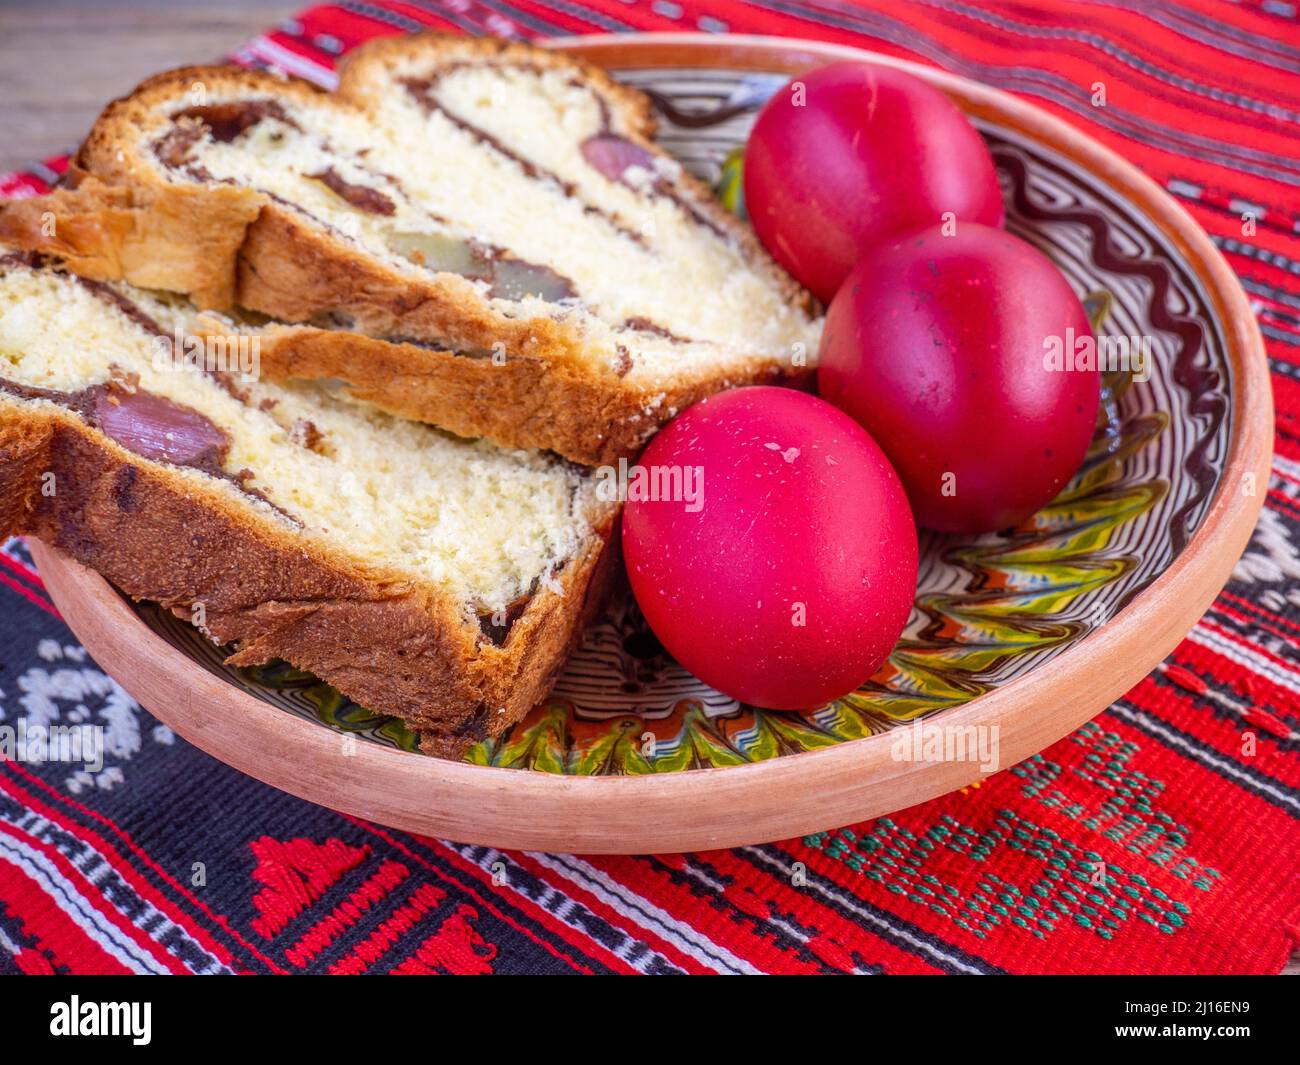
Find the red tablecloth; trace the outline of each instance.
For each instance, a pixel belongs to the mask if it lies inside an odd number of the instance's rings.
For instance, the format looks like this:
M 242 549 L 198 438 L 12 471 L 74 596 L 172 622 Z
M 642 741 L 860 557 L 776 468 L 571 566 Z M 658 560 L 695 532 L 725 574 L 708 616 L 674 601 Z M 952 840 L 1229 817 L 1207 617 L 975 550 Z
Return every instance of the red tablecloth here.
M 1090 725 L 1025 763 L 931 804 L 809 839 L 689 856 L 594 858 L 499 852 L 403 835 L 300 802 L 232 772 L 174 737 L 98 671 L 57 616 L 21 544 L 0 554 L 0 714 L 9 725 L 24 717 L 93 714 L 108 727 L 110 762 L 99 776 L 10 762 L 0 765 L 0 971 L 657 972 L 1277 972 L 1300 936 L 1300 730 L 1300 132 L 1300 30 L 1294 5 L 1264 2 L 1101 3 L 849 3 L 832 0 L 450 0 L 420 4 L 387 0 L 315 7 L 250 43 L 238 58 L 320 78 L 341 51 L 375 34 L 428 27 L 523 37 L 608 31 L 697 30 L 827 38 L 941 66 L 1035 100 L 1138 163 L 1185 205 L 1226 254 L 1253 299 L 1269 346 L 1278 413 L 1276 455 L 1262 523 L 1230 586 L 1164 665 Z M 49 168 L 0 179 L 0 195 L 43 192 Z M 1100 891 L 1072 874 L 1102 860 L 1122 886 Z M 1089 103 L 1096 81 L 1107 85 L 1106 108 Z M 1258 216 L 1255 235 L 1243 237 L 1241 214 Z

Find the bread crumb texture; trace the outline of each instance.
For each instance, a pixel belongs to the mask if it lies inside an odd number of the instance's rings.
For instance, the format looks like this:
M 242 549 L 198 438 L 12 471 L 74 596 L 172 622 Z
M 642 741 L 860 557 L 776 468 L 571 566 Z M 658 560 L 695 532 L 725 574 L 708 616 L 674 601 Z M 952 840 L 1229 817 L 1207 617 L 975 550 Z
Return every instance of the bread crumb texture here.
M 597 504 L 591 480 L 576 469 L 543 453 L 507 450 L 485 442 L 468 442 L 427 426 L 398 419 L 314 384 L 222 378 L 163 356 L 172 338 L 155 336 L 92 287 L 52 271 L 7 267 L 0 277 L 0 376 L 25 387 L 73 394 L 116 377 L 201 414 L 230 438 L 223 471 L 236 480 L 215 482 L 274 517 L 257 495 L 303 526 L 299 533 L 370 565 L 376 564 L 430 583 L 479 612 L 499 611 L 538 588 L 590 535 Z M 135 292 L 133 301 L 165 331 L 178 316 L 174 303 Z M 0 403 L 50 402 L 0 394 Z M 216 480 L 196 470 L 181 470 L 187 477 Z

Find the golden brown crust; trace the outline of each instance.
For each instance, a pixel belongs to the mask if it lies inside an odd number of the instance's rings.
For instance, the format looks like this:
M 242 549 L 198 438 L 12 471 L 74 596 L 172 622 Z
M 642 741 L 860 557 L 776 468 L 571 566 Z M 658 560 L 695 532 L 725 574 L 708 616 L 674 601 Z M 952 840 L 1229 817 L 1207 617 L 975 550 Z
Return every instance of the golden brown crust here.
M 649 387 L 630 383 L 613 371 L 597 372 L 576 354 L 577 343 L 564 323 L 549 319 L 504 319 L 487 310 L 461 278 L 416 295 L 393 282 L 393 271 L 367 257 L 340 259 L 329 236 L 307 225 L 298 214 L 271 203 L 250 228 L 240 254 L 239 290 L 243 307 L 282 319 L 305 322 L 343 306 L 361 332 L 305 326 L 271 327 L 260 335 L 260 368 L 269 378 L 336 379 L 349 382 L 351 393 L 401 417 L 427 422 L 469 438 L 486 437 L 503 446 L 549 450 L 582 465 L 596 466 L 635 456 L 650 434 L 676 412 L 723 388 L 762 383 L 800 383 L 812 372 L 775 359 L 752 359 L 726 370 L 677 376 Z M 437 346 L 379 339 L 368 333 L 392 336 L 457 335 L 468 356 Z M 504 362 L 487 356 L 504 352 Z
M 666 389 L 648 389 L 621 381 L 607 384 L 560 361 L 513 356 L 496 363 L 489 355 L 465 355 L 341 331 L 308 327 L 275 327 L 259 334 L 260 372 L 270 380 L 328 378 L 348 383 L 349 393 L 400 417 L 431 423 L 468 438 L 485 437 L 503 446 L 552 450 L 576 463 L 589 466 L 609 465 L 639 452 L 649 435 L 669 417 L 719 389 L 717 376 L 681 380 Z M 798 383 L 788 368 L 775 364 L 751 367 L 737 383 Z M 222 333 L 222 322 L 195 322 L 202 332 Z
M 232 93 L 358 113 L 396 58 L 432 71 L 440 65 L 482 59 L 571 71 L 599 92 L 621 124 L 618 132 L 654 152 L 650 100 L 581 59 L 515 42 L 431 34 L 381 39 L 356 50 L 344 64 L 340 94 L 329 94 L 298 80 L 232 67 L 189 67 L 159 75 L 107 107 L 78 155 L 81 184 L 40 199 L 0 205 L 0 240 L 55 256 L 86 276 L 187 293 L 201 308 L 241 307 L 293 324 L 333 320 L 339 313 L 358 334 L 416 340 L 386 352 L 374 342 L 299 338 L 291 347 L 294 377 L 343 377 L 357 393 L 396 414 L 430 422 L 466 436 L 486 436 L 506 446 L 546 448 L 579 463 L 595 465 L 634 455 L 652 429 L 692 401 L 727 387 L 806 377 L 808 372 L 771 358 L 740 358 L 724 369 L 672 377 L 640 390 L 628 384 L 616 369 L 590 357 L 578 318 L 509 317 L 494 309 L 469 280 L 449 274 L 423 276 L 382 260 L 303 212 L 254 189 L 168 173 L 145 147 L 171 123 L 170 114 L 201 99 Z M 815 302 L 768 257 L 751 230 L 722 207 L 703 183 L 683 171 L 676 187 L 697 212 L 738 243 L 751 267 L 773 278 L 791 304 L 810 316 L 818 311 Z M 458 351 L 505 350 L 506 366 L 487 365 L 443 349 L 449 344 Z M 56 218 L 54 236 L 43 236 L 39 223 L 48 211 Z M 382 379 L 378 365 L 400 374 L 401 382 Z M 350 351 L 359 357 L 350 367 L 342 359 Z
M 481 638 L 477 625 L 441 590 L 343 554 L 297 533 L 286 521 L 224 483 L 136 457 L 61 406 L 0 398 L 0 534 L 33 534 L 100 572 L 133 598 L 153 600 L 191 620 L 199 603 L 207 630 L 220 642 L 236 645 L 233 664 L 253 664 L 279 658 L 315 674 L 374 711 L 398 716 L 419 733 L 428 752 L 454 758 L 478 740 L 498 735 L 545 695 L 606 583 L 613 516 L 557 575 L 559 590 L 543 589 L 532 598 L 500 647 Z
M 326 106 L 352 111 L 347 101 L 298 78 L 276 76 L 264 71 L 250 70 L 230 64 L 186 66 L 157 74 L 140 83 L 132 92 L 107 104 L 74 158 L 77 167 L 115 184 L 131 184 L 143 180 L 159 180 L 159 169 L 140 150 L 151 134 L 160 133 L 170 125 L 172 111 L 200 105 L 225 93 L 244 95 L 261 92 L 267 99 L 288 100 L 306 106 Z
M 635 453 L 659 420 L 645 413 L 646 397 L 633 388 L 601 387 L 588 375 L 573 372 L 565 365 L 516 356 L 496 365 L 490 356 L 470 356 L 403 343 L 393 343 L 349 333 L 305 327 L 287 327 L 260 335 L 260 371 L 270 380 L 325 377 L 348 382 L 348 393 L 398 416 L 434 424 L 467 438 L 485 437 L 506 447 L 551 449 L 580 464 L 595 466 Z
M 367 333 L 435 340 L 451 337 L 462 347 L 492 349 L 493 344 L 502 343 L 507 351 L 525 357 L 581 365 L 574 330 L 551 318 L 508 319 L 490 310 L 465 279 L 447 274 L 435 283 L 416 280 L 371 257 L 346 248 L 341 255 L 338 241 L 311 225 L 297 212 L 274 203 L 267 205 L 249 229 L 239 254 L 237 287 L 240 306 L 286 322 L 304 322 L 341 310 L 353 319 L 354 326 Z
M 75 189 L 57 189 L 46 197 L 0 202 L 0 244 L 54 256 L 71 270 L 93 280 L 126 280 L 141 287 L 187 292 L 200 307 L 228 307 L 235 298 L 233 271 L 229 268 L 245 238 L 247 228 L 260 212 L 262 197 L 255 191 L 231 185 L 210 187 L 147 183 L 113 187 L 93 176 L 82 179 Z
M 287 96 L 305 104 L 334 99 L 302 81 L 283 79 L 229 65 L 184 67 L 149 78 L 128 95 L 108 103 L 75 157 L 63 187 L 42 198 L 0 203 L 0 243 L 56 256 L 78 274 L 98 280 L 124 280 L 141 287 L 183 292 L 201 307 L 229 307 L 237 301 L 234 265 L 247 230 L 268 198 L 255 190 L 237 185 L 170 181 L 142 148 L 152 133 L 158 133 L 170 123 L 164 104 L 193 102 L 199 92 L 264 91 L 269 96 Z
M 385 73 L 396 59 L 419 61 L 428 72 L 465 62 L 489 62 L 505 65 L 515 64 L 572 72 L 601 95 L 623 124 L 616 132 L 656 155 L 663 152 L 653 141 L 657 125 L 649 96 L 615 80 L 603 69 L 577 56 L 516 41 L 428 32 L 411 35 L 377 38 L 346 54 L 339 68 L 339 94 L 364 107 L 372 96 L 385 90 Z M 751 228 L 719 202 L 708 185 L 683 168 L 674 183 L 711 223 L 738 243 L 750 268 L 764 275 L 779 287 L 788 302 L 810 316 L 820 314 L 820 304 L 774 261 Z
M 447 65 L 463 62 L 484 62 L 506 65 L 516 64 L 571 72 L 582 79 L 604 98 L 626 125 L 619 133 L 633 134 L 647 140 L 654 136 L 657 125 L 650 100 L 646 95 L 615 80 L 603 69 L 582 58 L 554 49 L 546 49 L 522 42 L 490 37 L 475 37 L 430 32 L 374 38 L 346 54 L 339 64 L 339 94 L 354 101 L 364 102 L 391 62 L 404 59 L 427 60 L 436 65 Z

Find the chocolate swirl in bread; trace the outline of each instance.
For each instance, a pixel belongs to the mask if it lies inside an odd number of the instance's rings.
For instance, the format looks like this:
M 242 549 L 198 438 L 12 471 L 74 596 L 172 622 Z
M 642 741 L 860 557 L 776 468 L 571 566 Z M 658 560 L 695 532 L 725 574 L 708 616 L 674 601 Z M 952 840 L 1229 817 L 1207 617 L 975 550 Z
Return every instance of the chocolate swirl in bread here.
M 232 663 L 253 665 L 278 657 L 317 674 L 374 711 L 397 715 L 421 735 L 425 750 L 455 757 L 475 740 L 497 735 L 547 693 L 603 583 L 614 508 L 598 500 L 589 474 L 553 457 L 467 442 L 310 385 L 252 380 L 167 357 L 176 324 L 194 315 L 184 304 L 123 286 L 89 282 L 49 268 L 32 256 L 0 256 L 0 535 L 33 534 L 98 570 L 134 598 L 155 600 L 189 620 L 200 605 L 207 633 L 233 647 Z
M 655 146 L 648 100 L 581 61 L 529 45 L 419 35 L 373 42 L 346 58 L 337 93 L 235 68 L 190 68 L 158 76 L 106 110 L 77 157 L 75 188 L 0 209 L 0 236 L 58 256 L 78 273 L 185 293 L 206 309 L 254 312 L 311 334 L 279 338 L 293 353 L 267 362 L 267 373 L 340 379 L 365 398 L 395 413 L 508 445 L 548 448 L 585 465 L 634 453 L 656 426 L 696 399 L 725 387 L 806 377 L 816 352 L 820 326 L 813 301 L 771 261 L 746 226 L 723 210 L 705 187 Z M 38 222 L 53 216 L 53 235 Z

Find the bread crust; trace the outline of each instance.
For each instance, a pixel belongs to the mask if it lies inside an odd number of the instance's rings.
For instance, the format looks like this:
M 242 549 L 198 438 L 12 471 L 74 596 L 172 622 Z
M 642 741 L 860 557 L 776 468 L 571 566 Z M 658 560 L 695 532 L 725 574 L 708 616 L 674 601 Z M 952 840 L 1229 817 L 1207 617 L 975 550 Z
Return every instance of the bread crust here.
M 655 155 L 664 154 L 652 140 L 658 126 L 649 96 L 613 79 L 605 70 L 584 59 L 556 49 L 544 49 L 527 43 L 493 38 L 427 32 L 406 36 L 376 38 L 347 53 L 339 66 L 339 94 L 364 107 L 383 89 L 384 73 L 394 60 L 405 58 L 430 61 L 435 69 L 469 61 L 489 61 L 505 65 L 516 64 L 572 72 L 591 85 L 606 101 L 619 122 L 615 131 Z M 720 203 L 709 186 L 684 168 L 676 180 L 697 208 L 715 226 L 737 242 L 749 267 L 763 274 L 783 292 L 787 302 L 811 317 L 820 313 L 819 302 L 776 263 L 750 227 Z
M 657 153 L 650 139 L 655 124 L 649 99 L 581 59 L 517 42 L 432 34 L 374 40 L 351 53 L 343 63 L 339 93 L 327 93 L 299 80 L 230 66 L 193 66 L 158 75 L 106 108 L 77 156 L 73 186 L 39 199 L 0 204 L 0 242 L 54 256 L 83 276 L 184 293 L 203 309 L 242 307 L 287 323 L 312 324 L 344 311 L 359 339 L 298 338 L 291 346 L 294 377 L 341 377 L 355 392 L 394 414 L 430 422 L 465 436 L 489 438 L 505 446 L 546 448 L 583 465 L 599 465 L 635 455 L 653 429 L 696 399 L 732 386 L 806 380 L 811 371 L 770 356 L 740 357 L 724 369 L 675 375 L 644 388 L 584 355 L 584 335 L 576 320 L 540 316 L 511 318 L 494 309 L 468 280 L 451 274 L 421 276 L 382 260 L 308 215 L 257 190 L 228 184 L 193 182 L 167 173 L 144 149 L 171 122 L 165 107 L 190 102 L 196 85 L 213 98 L 226 92 L 362 113 L 394 58 L 437 66 L 484 59 L 570 71 L 590 84 L 608 104 L 620 134 Z M 701 215 L 736 242 L 753 268 L 767 275 L 801 314 L 816 315 L 818 305 L 767 254 L 749 228 L 722 207 L 703 183 L 683 172 L 678 185 Z M 507 354 L 505 366 L 479 362 L 454 352 L 499 347 Z M 379 337 L 411 338 L 383 351 Z M 41 221 L 52 214 L 57 224 L 50 235 Z M 378 365 L 402 381 L 382 380 Z
M 608 385 L 566 364 L 515 355 L 496 362 L 488 353 L 462 354 L 405 342 L 391 342 L 344 331 L 304 326 L 272 326 L 258 332 L 259 372 L 266 380 L 329 379 L 342 383 L 344 392 L 399 417 L 432 424 L 467 438 L 486 438 L 504 447 L 551 450 L 577 464 L 594 467 L 616 464 L 620 458 L 635 456 L 661 422 L 718 390 L 717 379 L 683 377 L 664 389 L 619 381 Z M 776 363 L 752 368 L 739 383 L 795 383 L 786 367 Z M 191 333 L 227 337 L 230 323 L 220 317 L 199 315 L 189 325 Z
M 430 59 L 442 64 L 485 61 L 502 65 L 523 64 L 573 73 L 588 83 L 603 96 L 624 124 L 617 132 L 646 139 L 653 137 L 657 124 L 649 97 L 615 80 L 602 68 L 582 58 L 554 49 L 544 49 L 527 43 L 491 37 L 425 31 L 420 33 L 373 38 L 344 55 L 338 66 L 338 94 L 355 101 L 367 100 L 391 62 L 404 59 Z
M 348 308 L 367 332 L 305 326 L 271 327 L 260 333 L 260 370 L 269 378 L 335 379 L 347 382 L 351 393 L 397 416 L 429 423 L 469 438 L 487 438 L 503 446 L 549 450 L 581 465 L 598 466 L 635 456 L 655 428 L 696 401 L 730 386 L 808 382 L 812 372 L 772 358 L 753 357 L 724 371 L 680 375 L 645 386 L 610 371 L 598 372 L 575 354 L 580 342 L 564 324 L 549 318 L 509 320 L 485 310 L 468 283 L 458 278 L 416 296 L 393 282 L 391 271 L 368 257 L 340 260 L 327 236 L 305 224 L 297 215 L 272 203 L 250 227 L 240 253 L 238 290 L 243 307 L 290 321 L 308 320 L 337 306 Z M 457 335 L 471 356 L 442 347 L 380 339 L 369 334 Z M 494 361 L 485 352 L 505 353 Z
M 431 754 L 457 758 L 475 742 L 500 735 L 546 694 L 609 582 L 615 514 L 610 507 L 598 528 L 556 575 L 556 586 L 540 589 L 528 602 L 500 647 L 487 640 L 457 602 L 437 587 L 354 557 L 302 535 L 282 516 L 223 482 L 140 458 L 91 427 L 73 412 L 49 402 L 4 398 L 0 406 L 0 533 L 35 535 L 106 576 L 131 598 L 155 601 L 190 621 L 201 603 L 207 631 L 220 643 L 235 645 L 229 663 L 248 666 L 279 658 L 320 677 L 373 711 L 397 716 L 421 736 L 421 747 Z
M 49 255 L 79 275 L 96 281 L 127 280 L 140 287 L 186 292 L 201 307 L 228 307 L 236 300 L 235 276 L 228 264 L 235 261 L 248 227 L 262 210 L 261 196 L 253 190 L 227 185 L 207 189 L 154 182 L 116 186 L 76 170 L 75 187 L 60 188 L 43 197 L 0 202 L 0 245 Z

